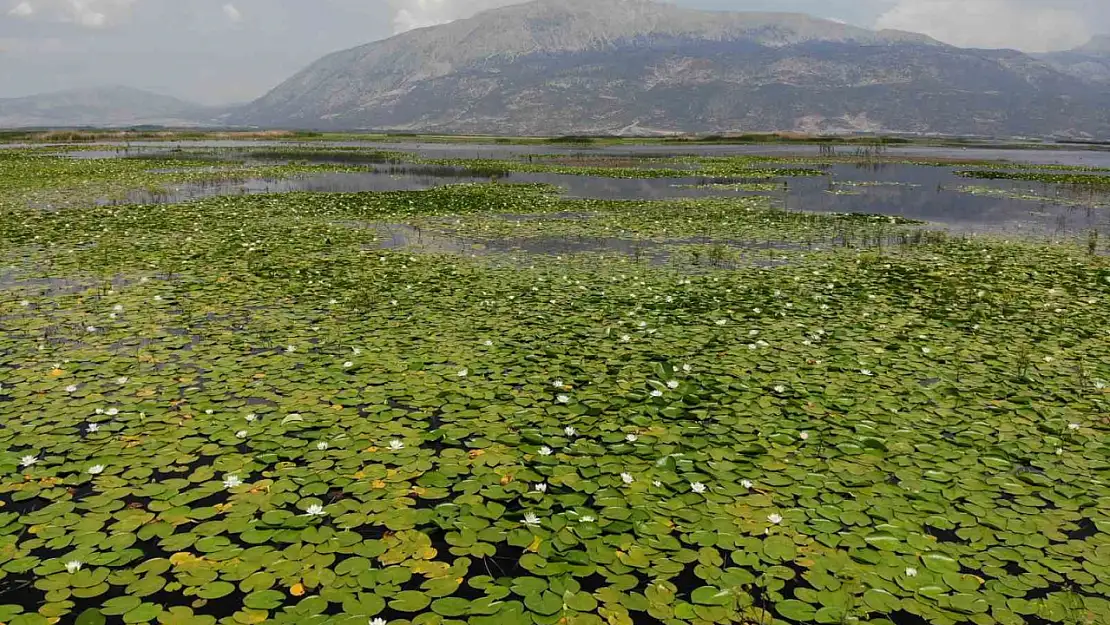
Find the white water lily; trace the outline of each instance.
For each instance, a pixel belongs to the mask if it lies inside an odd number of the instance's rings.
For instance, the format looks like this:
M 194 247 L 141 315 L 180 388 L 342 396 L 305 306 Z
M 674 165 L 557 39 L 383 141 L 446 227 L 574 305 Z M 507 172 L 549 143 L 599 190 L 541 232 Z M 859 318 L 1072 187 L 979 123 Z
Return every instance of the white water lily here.
M 631 340 L 631 336 L 626 334 L 621 337 L 621 341 L 624 342 L 630 342 Z
M 30 306 L 30 301 L 26 300 L 21 300 L 20 302 L 20 306 L 22 307 L 26 307 Z
M 96 333 L 98 330 L 98 328 L 94 326 L 88 326 L 85 330 L 89 333 Z
M 1076 431 L 1080 430 L 1082 426 L 1080 424 L 1076 423 L 1072 423 L 1067 427 L 1072 431 Z
M 222 486 L 227 489 L 235 488 L 241 486 L 243 482 L 238 475 L 232 474 L 226 476 Z
M 659 398 L 663 396 L 663 392 L 659 390 L 653 390 L 650 392 L 650 396 L 654 398 Z
M 247 414 L 245 418 L 247 422 L 253 422 L 257 419 L 257 415 L 252 413 L 253 414 Z
M 22 466 L 26 468 L 31 466 L 40 461 L 36 456 L 30 455 L 26 455 L 21 458 L 20 462 Z
M 766 518 L 771 523 L 775 525 L 779 524 L 783 521 L 783 517 L 777 513 L 773 513 Z
M 462 369 L 457 373 L 457 377 L 463 378 L 468 376 L 469 374 L 469 370 L 467 369 Z
M 563 380 L 553 380 L 552 385 L 556 388 L 563 388 L 564 384 Z
M 163 299 L 161 296 L 157 295 L 153 297 L 153 300 L 159 302 L 163 300 Z
M 564 434 L 568 437 L 576 437 L 577 433 L 576 429 L 572 426 L 568 426 L 564 428 Z
M 552 456 L 553 451 L 550 447 L 544 446 L 539 449 L 539 454 L 542 456 Z
M 287 353 L 294 353 L 297 351 L 295 346 L 291 345 L 288 345 L 285 349 L 286 354 Z
M 626 441 L 630 443 L 634 443 L 638 441 L 638 436 L 634 434 L 628 434 L 625 438 Z
M 73 560 L 65 563 L 66 571 L 71 574 L 76 573 L 82 569 L 83 563 L 77 560 Z
M 570 402 L 570 398 L 568 395 L 564 394 L 559 394 L 556 399 L 558 403 L 562 404 L 566 404 Z
M 312 504 L 307 508 L 306 512 L 306 516 L 326 516 L 327 512 L 325 511 L 323 506 L 319 504 Z
M 740 483 L 743 488 L 747 489 L 751 489 L 754 487 L 754 483 L 749 480 L 745 479 L 740 482 Z
M 705 485 L 699 482 L 694 482 L 690 484 L 691 490 L 695 493 L 701 494 L 706 492 L 707 488 Z
M 583 523 L 592 523 L 596 521 L 595 517 L 588 515 L 584 515 L 586 516 L 581 516 L 579 520 Z
M 683 371 L 688 373 L 692 371 L 692 365 L 688 364 L 684 364 L 682 367 Z
M 546 493 L 549 486 L 545 483 L 538 483 L 534 485 L 534 491 L 541 493 Z
M 91 467 L 86 472 L 91 475 L 97 475 L 102 474 L 106 467 L 103 465 L 98 464 Z
M 679 388 L 680 384 L 677 380 L 672 380 L 667 382 L 667 387 L 673 390 Z
M 773 390 L 777 393 L 782 394 L 784 394 L 787 390 L 786 386 L 781 385 L 776 385 Z
M 1061 456 L 1063 455 L 1064 451 L 1062 448 L 1056 448 L 1055 453 L 1056 455 Z
M 75 385 L 70 385 L 65 388 L 66 393 L 73 393 L 77 391 L 79 386 Z
M 236 431 L 235 436 L 240 439 L 245 439 L 249 433 L 245 430 L 241 430 L 237 432 Z
M 624 483 L 630 486 L 635 480 L 634 476 L 631 473 L 625 472 L 621 474 L 621 478 Z
M 124 385 L 128 383 L 129 382 L 129 378 L 125 376 L 120 376 L 115 380 L 117 384 Z
M 403 442 L 399 439 L 395 439 L 390 441 L 389 446 L 390 450 L 395 451 L 400 451 L 405 447 Z
M 534 512 L 529 512 L 524 515 L 523 524 L 530 526 L 537 526 L 541 523 L 539 518 Z
M 1107 387 L 1107 382 L 1103 380 L 1094 380 L 1094 387 L 1099 390 L 1105 390 Z
M 492 340 L 486 340 L 484 343 L 485 346 L 490 347 L 494 344 Z
M 387 625 L 387 621 L 385 619 L 378 617 L 379 618 L 374 618 L 370 620 L 368 625 Z
M 927 347 L 923 347 L 921 350 L 923 354 L 927 355 L 931 353 L 932 350 L 931 349 Z
M 99 424 L 95 423 L 91 423 L 87 425 L 86 429 L 88 433 L 96 433 L 99 429 Z
M 350 368 L 354 366 L 354 363 L 351 361 L 347 361 L 343 363 L 343 368 Z
M 715 322 L 717 326 L 723 326 L 727 325 L 728 321 L 724 319 L 720 319 Z
M 873 376 L 873 372 L 867 369 L 861 369 L 860 373 L 865 376 Z
M 807 432 L 801 432 L 799 436 L 802 440 L 808 440 L 810 436 L 811 435 Z
M 329 446 L 327 442 L 322 441 L 317 443 L 316 447 L 318 451 L 323 451 L 327 450 Z
M 908 577 L 917 577 L 918 573 L 917 569 L 913 567 L 907 567 L 905 570 L 905 575 Z
M 662 482 L 658 480 L 654 480 L 652 483 L 655 487 L 659 488 L 663 486 Z
M 116 416 L 119 414 L 119 410 L 116 408 L 110 408 L 105 411 L 105 415 L 112 416 Z

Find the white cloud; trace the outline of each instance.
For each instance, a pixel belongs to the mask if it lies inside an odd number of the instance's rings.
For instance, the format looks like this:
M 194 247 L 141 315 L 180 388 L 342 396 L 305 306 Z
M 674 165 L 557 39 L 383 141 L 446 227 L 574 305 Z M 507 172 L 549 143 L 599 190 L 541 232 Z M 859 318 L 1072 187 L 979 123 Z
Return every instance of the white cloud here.
M 1033 52 L 1067 49 L 1080 45 L 1088 40 L 1092 33 L 1089 20 L 1078 10 L 1063 3 L 1051 7 L 1045 1 L 1027 0 L 897 0 L 897 4 L 879 17 L 876 23 L 878 27 L 922 32 L 947 43 L 963 47 L 1012 48 Z
M 11 15 L 26 18 L 60 22 L 73 23 L 86 28 L 104 28 L 127 16 L 137 0 L 23 0 L 10 11 Z
M 29 2 L 23 1 L 12 8 L 9 12 L 10 15 L 18 17 L 29 17 L 34 14 L 34 8 Z
M 390 6 L 393 12 L 393 22 L 394 33 L 399 33 L 414 29 L 441 24 L 468 17 L 485 10 L 520 3 L 527 0 L 390 0 Z
M 243 17 L 241 11 L 233 4 L 229 3 L 223 5 L 222 10 L 228 20 L 234 23 L 238 23 L 242 21 Z

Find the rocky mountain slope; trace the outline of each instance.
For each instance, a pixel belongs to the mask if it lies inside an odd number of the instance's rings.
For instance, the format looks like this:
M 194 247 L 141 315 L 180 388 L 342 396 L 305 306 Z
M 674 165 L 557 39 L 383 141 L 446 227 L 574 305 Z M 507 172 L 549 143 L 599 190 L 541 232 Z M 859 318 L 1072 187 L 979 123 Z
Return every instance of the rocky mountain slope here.
M 0 127 L 106 126 L 147 124 L 192 125 L 212 115 L 205 107 L 171 97 L 122 86 L 112 86 L 99 88 L 71 90 L 18 98 L 0 99 Z
M 729 13 L 691 10 L 644 0 L 539 0 L 479 14 L 474 18 L 414 31 L 322 58 L 232 117 L 231 122 L 264 126 L 522 134 L 614 133 L 670 131 L 705 132 L 774 130 L 908 132 L 944 134 L 1110 136 L 1110 87 L 1052 60 L 1015 52 L 959 49 L 914 33 L 868 30 L 797 14 Z
M 1089 84 L 1110 87 L 1110 36 L 1100 36 L 1094 38 L 1087 44 L 1073 50 L 1040 55 L 1040 57 L 1057 69 Z

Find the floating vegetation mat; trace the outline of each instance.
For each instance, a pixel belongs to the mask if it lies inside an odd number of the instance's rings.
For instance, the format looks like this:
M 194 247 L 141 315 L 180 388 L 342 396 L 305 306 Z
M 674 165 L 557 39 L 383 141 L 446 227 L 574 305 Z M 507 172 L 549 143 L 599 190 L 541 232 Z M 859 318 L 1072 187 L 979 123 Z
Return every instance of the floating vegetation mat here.
M 173 206 L 81 206 L 47 213 L 28 207 L 22 185 L 0 196 L 0 622 L 12 625 L 139 623 L 194 625 L 273 623 L 328 625 L 704 625 L 709 623 L 935 625 L 1105 624 L 1110 613 L 1110 261 L 1075 243 L 1046 245 L 946 238 L 905 220 L 863 215 L 811 215 L 773 210 L 770 197 L 635 203 L 563 200 L 536 186 L 459 185 L 422 192 L 275 195 L 215 198 Z M 699 237 L 682 255 L 729 262 L 725 241 L 755 241 L 790 259 L 773 267 L 729 261 L 730 270 L 700 271 L 677 262 L 659 266 L 617 253 L 470 256 L 380 248 L 383 224 L 401 224 L 474 239 L 594 236 L 646 241 Z

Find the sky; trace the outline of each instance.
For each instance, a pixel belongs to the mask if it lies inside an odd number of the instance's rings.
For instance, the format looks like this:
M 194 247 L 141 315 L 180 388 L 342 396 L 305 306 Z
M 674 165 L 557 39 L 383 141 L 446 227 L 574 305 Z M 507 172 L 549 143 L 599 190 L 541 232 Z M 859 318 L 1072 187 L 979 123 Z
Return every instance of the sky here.
M 408 29 L 467 17 L 477 11 L 522 0 L 0 0 L 0 99 L 56 90 L 123 84 L 213 105 L 243 102 L 259 96 L 324 54 L 391 36 Z M 867 27 L 913 30 L 959 46 L 1021 49 L 1029 52 L 1068 49 L 1085 43 L 1092 35 L 1110 33 L 1110 0 L 670 0 L 675 4 L 701 9 L 797 11 Z

